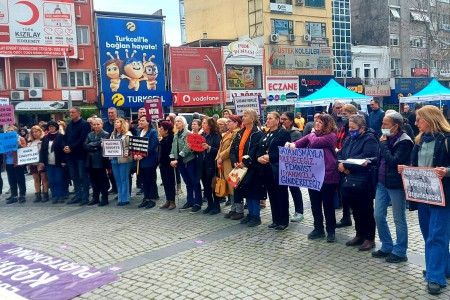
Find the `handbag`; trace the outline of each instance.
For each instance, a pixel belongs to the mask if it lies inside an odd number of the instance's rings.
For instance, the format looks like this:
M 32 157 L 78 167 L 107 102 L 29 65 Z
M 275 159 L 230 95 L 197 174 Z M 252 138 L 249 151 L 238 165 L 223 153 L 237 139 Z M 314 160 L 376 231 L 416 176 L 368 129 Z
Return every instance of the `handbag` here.
M 351 173 L 344 176 L 341 186 L 341 190 L 344 195 L 354 195 L 360 192 L 366 192 L 371 189 L 368 180 L 368 176 L 360 175 L 362 174 L 356 175 Z
M 223 172 L 220 169 L 219 172 L 219 177 L 216 176 L 215 189 L 215 193 L 217 197 L 224 197 L 228 195 L 228 185 L 226 180 L 225 180 Z
M 230 172 L 227 180 L 233 188 L 237 188 L 246 174 L 248 170 L 247 166 L 242 168 L 235 168 Z

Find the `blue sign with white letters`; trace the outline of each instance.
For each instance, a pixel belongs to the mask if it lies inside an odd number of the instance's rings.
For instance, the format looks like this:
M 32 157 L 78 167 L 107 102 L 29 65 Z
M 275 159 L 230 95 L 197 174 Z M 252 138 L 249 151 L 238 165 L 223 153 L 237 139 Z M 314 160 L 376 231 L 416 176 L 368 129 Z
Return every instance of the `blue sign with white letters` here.
M 12 151 L 16 151 L 18 147 L 18 134 L 15 132 L 8 132 L 6 133 L 0 133 L 0 153 L 6 153 Z
M 171 94 L 165 90 L 164 56 L 163 41 L 163 24 L 161 19 L 138 19 L 122 17 L 97 16 L 97 26 L 99 49 L 99 62 L 102 92 L 100 96 L 100 107 L 119 107 L 123 108 L 143 106 L 143 99 L 154 97 L 160 97 L 164 99 L 163 106 L 171 105 Z

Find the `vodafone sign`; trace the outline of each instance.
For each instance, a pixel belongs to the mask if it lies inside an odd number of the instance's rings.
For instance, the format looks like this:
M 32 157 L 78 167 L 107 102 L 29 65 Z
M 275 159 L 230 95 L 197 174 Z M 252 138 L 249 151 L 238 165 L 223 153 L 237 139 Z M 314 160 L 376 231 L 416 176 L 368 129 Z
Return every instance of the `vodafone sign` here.
M 267 76 L 266 79 L 267 106 L 292 105 L 296 102 L 294 101 L 299 98 L 299 80 L 298 76 Z
M 220 92 L 211 91 L 213 92 L 178 92 L 172 93 L 173 103 L 173 107 L 192 106 L 216 105 L 220 105 Z

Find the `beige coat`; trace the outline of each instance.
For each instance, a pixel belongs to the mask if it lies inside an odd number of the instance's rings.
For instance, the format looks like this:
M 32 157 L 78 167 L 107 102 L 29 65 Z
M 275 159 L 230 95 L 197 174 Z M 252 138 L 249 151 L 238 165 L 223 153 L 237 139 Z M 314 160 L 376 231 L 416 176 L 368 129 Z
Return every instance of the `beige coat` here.
M 128 157 L 119 157 L 117 158 L 118 164 L 129 163 L 133 161 L 133 156 L 129 155 L 129 136 L 133 136 L 132 135 L 129 131 L 127 133 L 121 136 L 122 145 L 124 154 L 128 154 Z M 114 137 L 115 136 L 111 135 L 110 139 L 114 139 Z
M 229 132 L 222 134 L 222 138 L 216 159 L 216 160 L 220 158 L 222 159 L 222 163 L 224 172 L 225 179 L 228 179 L 228 174 L 232 171 L 233 167 L 231 165 L 230 155 L 229 157 L 231 146 L 233 141 L 240 129 L 241 128 L 237 128 L 231 132 L 231 135 Z M 229 194 L 233 195 L 234 191 L 233 187 L 229 184 L 228 185 L 228 190 Z

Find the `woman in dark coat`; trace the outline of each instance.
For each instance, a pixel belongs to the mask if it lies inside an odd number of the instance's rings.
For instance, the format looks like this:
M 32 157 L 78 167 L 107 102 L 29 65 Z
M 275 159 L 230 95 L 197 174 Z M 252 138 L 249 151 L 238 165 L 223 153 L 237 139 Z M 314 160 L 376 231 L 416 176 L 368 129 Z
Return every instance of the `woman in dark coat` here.
M 251 109 L 246 109 L 243 113 L 242 121 L 244 128 L 239 131 L 231 146 L 230 155 L 231 163 L 234 168 L 248 168 L 247 172 L 235 190 L 235 203 L 242 203 L 244 198 L 246 198 L 248 209 L 248 215 L 239 222 L 242 224 L 246 224 L 250 227 L 261 225 L 260 212 L 260 199 L 265 195 L 258 173 L 257 151 L 262 134 L 258 127 L 259 123 L 258 116 L 255 110 Z
M 446 278 L 450 278 L 450 256 L 449 247 L 450 225 L 450 125 L 445 119 L 440 110 L 434 106 L 428 105 L 416 111 L 416 124 L 420 132 L 416 138 L 411 157 L 411 165 L 415 167 L 432 167 L 440 180 L 441 180 L 446 202 L 445 206 L 438 206 L 425 203 L 418 203 L 418 215 L 420 228 L 425 242 L 425 261 L 426 269 L 423 273 L 427 282 L 427 289 L 430 294 L 440 294 L 442 288 L 446 286 Z M 403 171 L 404 165 L 399 165 L 398 169 L 400 173 Z
M 272 224 L 267 227 L 278 230 L 285 230 L 289 225 L 289 203 L 288 186 L 279 184 L 279 146 L 283 147 L 286 143 L 290 141 L 290 133 L 280 126 L 280 116 L 278 112 L 268 112 L 266 124 L 268 131 L 263 134 L 258 146 L 257 156 L 257 160 L 260 165 L 262 178 L 263 183 L 267 190 L 269 199 L 271 206 L 272 220 Z
M 108 196 L 109 183 L 106 170 L 108 165 L 108 159 L 103 157 L 103 153 L 101 145 L 103 139 L 108 139 L 110 135 L 107 131 L 103 130 L 103 123 L 101 118 L 93 118 L 91 124 L 93 131 L 89 133 L 83 145 L 84 148 L 87 152 L 86 166 L 89 170 L 90 178 L 93 192 L 92 195 L 92 200 L 87 204 L 90 206 L 97 204 L 101 206 L 109 205 Z M 99 199 L 101 193 L 101 202 Z
M 203 214 L 209 214 L 213 215 L 221 212 L 220 203 L 220 199 L 216 196 L 212 187 L 212 180 L 216 174 L 216 166 L 215 159 L 220 146 L 221 136 L 216 121 L 212 118 L 204 118 L 202 122 L 202 127 L 203 131 L 202 135 L 207 142 L 202 144 L 204 151 L 198 154 L 198 158 L 202 161 L 202 170 L 201 179 L 205 196 L 207 198 L 208 204 L 206 208 L 204 209 Z
M 162 121 L 159 125 L 159 140 L 160 144 L 159 157 L 159 165 L 161 177 L 165 193 L 166 198 L 166 202 L 159 209 L 165 209 L 172 210 L 176 208 L 175 199 L 175 171 L 170 165 L 170 154 L 172 146 L 174 136 L 173 131 L 173 124 L 169 121 Z
M 347 199 L 353 211 L 353 215 L 355 222 L 356 236 L 345 244 L 348 246 L 355 246 L 360 245 L 359 251 L 368 251 L 375 247 L 375 226 L 373 202 L 375 191 L 371 178 L 377 175 L 370 173 L 373 164 L 375 163 L 379 148 L 377 135 L 372 129 L 367 128 L 364 116 L 360 115 L 352 115 L 349 119 L 349 131 L 350 137 L 346 139 L 341 150 L 338 153 L 337 157 L 338 161 L 350 159 L 366 159 L 373 163 L 366 162 L 362 165 L 353 164 L 339 161 L 338 168 L 342 175 L 341 186 L 342 197 Z

